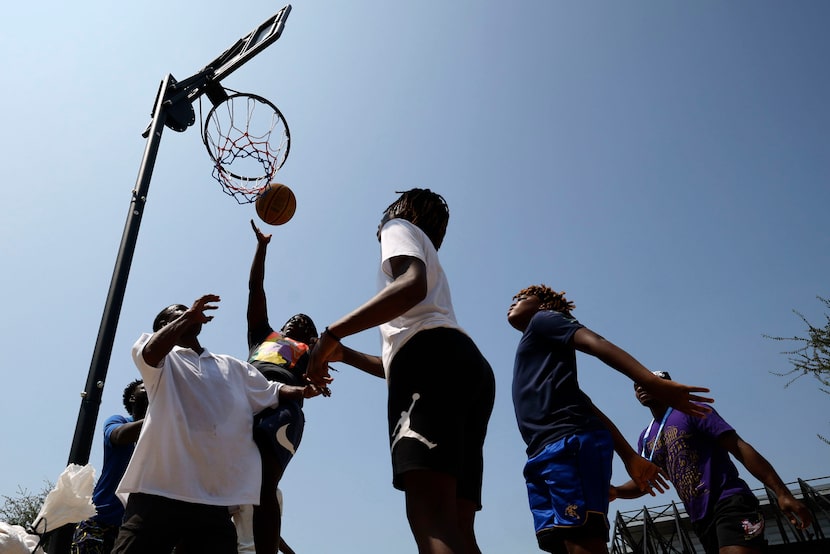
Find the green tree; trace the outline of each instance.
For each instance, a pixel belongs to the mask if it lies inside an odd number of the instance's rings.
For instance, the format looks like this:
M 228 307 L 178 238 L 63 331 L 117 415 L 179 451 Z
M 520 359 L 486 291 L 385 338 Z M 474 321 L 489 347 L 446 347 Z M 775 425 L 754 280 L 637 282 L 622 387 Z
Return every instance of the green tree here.
M 0 495 L 2 498 L 2 506 L 0 506 L 0 520 L 12 525 L 19 525 L 26 528 L 32 524 L 40 511 L 46 497 L 55 485 L 47 481 L 43 490 L 39 493 L 30 493 L 26 488 L 18 487 L 17 496 L 12 496 Z
M 830 394 L 830 313 L 825 312 L 825 318 L 824 327 L 815 326 L 800 312 L 793 310 L 807 326 L 806 336 L 783 337 L 763 335 L 767 338 L 779 341 L 788 341 L 796 343 L 796 348 L 781 353 L 788 356 L 791 367 L 788 371 L 779 373 L 771 372 L 777 375 L 790 378 L 784 387 L 788 386 L 798 379 L 806 375 L 812 375 L 820 384 L 819 389 L 826 394 Z M 826 309 L 830 310 L 830 299 L 818 296 L 816 297 L 824 304 Z M 818 434 L 819 438 L 830 445 L 830 439 Z

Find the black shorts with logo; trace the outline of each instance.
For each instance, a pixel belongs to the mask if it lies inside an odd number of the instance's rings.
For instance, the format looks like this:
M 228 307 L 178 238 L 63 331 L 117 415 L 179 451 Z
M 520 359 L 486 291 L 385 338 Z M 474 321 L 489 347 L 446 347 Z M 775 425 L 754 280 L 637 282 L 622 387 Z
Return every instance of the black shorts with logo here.
M 717 554 L 720 547 L 735 545 L 749 547 L 762 548 L 766 543 L 764 536 L 764 519 L 759 509 L 759 502 L 754 495 L 737 494 L 725 498 L 718 501 L 713 508 L 712 513 L 703 520 L 693 523 L 693 527 L 707 554 Z
M 483 472 L 483 445 L 494 402 L 495 386 L 493 371 L 472 340 L 464 333 L 455 329 L 441 327 L 418 332 L 394 355 L 389 372 L 388 421 L 393 470 L 393 483 L 396 489 L 404 490 L 403 475 L 411 470 L 431 470 L 452 474 L 457 480 L 458 497 L 473 501 L 480 509 Z

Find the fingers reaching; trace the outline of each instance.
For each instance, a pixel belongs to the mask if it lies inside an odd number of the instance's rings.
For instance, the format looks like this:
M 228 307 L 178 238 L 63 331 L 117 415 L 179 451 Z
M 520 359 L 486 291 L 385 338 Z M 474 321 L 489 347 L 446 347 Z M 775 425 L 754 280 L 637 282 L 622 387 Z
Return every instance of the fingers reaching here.
M 250 222 L 252 228 L 258 241 L 259 242 L 263 242 L 267 244 L 270 240 L 272 236 L 271 234 L 264 234 L 255 223 L 253 219 L 251 219 Z

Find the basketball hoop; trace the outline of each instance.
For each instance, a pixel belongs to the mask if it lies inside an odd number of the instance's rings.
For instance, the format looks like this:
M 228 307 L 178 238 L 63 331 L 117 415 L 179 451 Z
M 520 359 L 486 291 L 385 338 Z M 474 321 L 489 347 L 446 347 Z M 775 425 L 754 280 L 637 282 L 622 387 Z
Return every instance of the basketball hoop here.
M 234 93 L 214 105 L 208 113 L 203 126 L 203 141 L 214 164 L 212 175 L 220 184 L 224 192 L 233 197 L 241 204 L 254 202 L 272 181 L 274 176 L 286 161 L 290 146 L 290 132 L 283 116 L 275 105 L 266 99 L 257 95 L 245 93 Z

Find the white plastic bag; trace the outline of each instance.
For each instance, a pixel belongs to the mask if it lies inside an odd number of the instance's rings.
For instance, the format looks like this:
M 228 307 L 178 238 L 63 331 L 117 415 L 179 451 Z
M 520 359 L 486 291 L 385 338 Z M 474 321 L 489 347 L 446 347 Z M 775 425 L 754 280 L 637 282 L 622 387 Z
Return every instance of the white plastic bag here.
M 43 554 L 43 550 L 39 547 L 34 550 L 40 540 L 38 536 L 29 534 L 22 526 L 9 524 L 4 522 L 0 522 L 0 554 Z
M 94 487 L 95 469 L 90 465 L 81 466 L 77 464 L 70 464 L 59 477 L 54 489 L 48 493 L 39 513 L 32 526 L 35 533 L 42 535 L 48 531 L 52 531 L 69 523 L 76 523 L 89 518 L 95 514 L 96 510 L 92 500 L 92 495 Z

